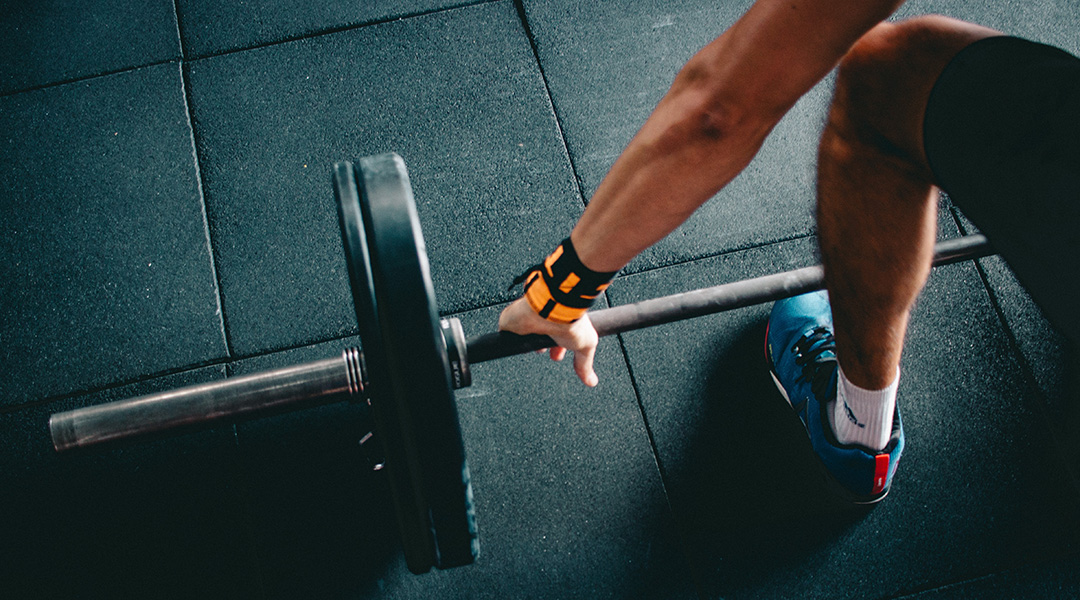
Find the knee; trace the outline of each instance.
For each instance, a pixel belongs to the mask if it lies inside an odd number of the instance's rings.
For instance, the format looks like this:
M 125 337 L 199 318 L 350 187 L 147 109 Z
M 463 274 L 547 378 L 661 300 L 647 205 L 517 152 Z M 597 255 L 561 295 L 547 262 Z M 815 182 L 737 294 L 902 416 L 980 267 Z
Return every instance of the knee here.
M 992 30 L 943 16 L 929 15 L 910 19 L 897 23 L 881 23 L 859 39 L 842 59 L 838 71 L 833 102 L 829 117 L 829 126 L 841 137 L 856 138 L 861 142 L 922 162 L 922 118 L 933 84 L 946 65 L 959 50 L 979 38 L 997 34 Z
M 953 19 L 937 15 L 926 15 L 895 23 L 884 22 L 874 27 L 860 38 L 841 60 L 838 73 L 838 85 L 856 86 L 865 91 L 883 90 L 887 82 L 896 82 L 897 87 L 913 78 L 925 78 L 927 74 L 924 69 L 919 68 L 931 63 L 945 62 L 964 44 L 955 38 L 957 33 L 969 24 Z
M 837 88 L 850 88 L 864 100 L 907 100 L 903 91 L 928 89 L 956 53 L 978 39 L 1002 34 L 994 30 L 941 15 L 926 15 L 895 23 L 881 23 L 862 36 L 843 57 L 839 66 Z

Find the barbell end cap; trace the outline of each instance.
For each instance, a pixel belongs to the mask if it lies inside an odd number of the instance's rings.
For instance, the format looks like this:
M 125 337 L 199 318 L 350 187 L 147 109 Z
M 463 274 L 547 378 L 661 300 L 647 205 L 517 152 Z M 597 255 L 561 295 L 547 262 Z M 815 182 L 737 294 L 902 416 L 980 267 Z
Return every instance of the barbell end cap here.
M 75 430 L 73 420 L 67 417 L 67 413 L 58 413 L 50 416 L 49 423 L 50 436 L 55 450 L 61 452 L 77 447 L 79 445 L 77 436 Z

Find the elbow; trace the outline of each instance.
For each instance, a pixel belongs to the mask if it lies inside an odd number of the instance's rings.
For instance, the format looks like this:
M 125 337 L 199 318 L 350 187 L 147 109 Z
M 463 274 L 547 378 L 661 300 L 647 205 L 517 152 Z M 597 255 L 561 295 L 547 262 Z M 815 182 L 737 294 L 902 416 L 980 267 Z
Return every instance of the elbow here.
M 777 121 L 756 111 L 753 107 L 706 90 L 688 90 L 676 101 L 679 105 L 674 121 L 663 136 L 671 145 L 684 145 L 724 153 L 738 153 L 743 150 L 755 153 Z
M 682 135 L 706 145 L 720 144 L 724 145 L 748 143 L 758 147 L 786 111 L 786 107 L 772 108 L 738 89 L 734 89 L 689 64 L 679 74 L 669 92 L 670 100 L 677 108 L 680 124 L 675 128 Z
M 734 37 L 726 33 L 690 59 L 678 72 L 668 93 L 673 98 L 680 98 L 686 109 L 695 113 L 696 126 L 702 136 L 715 139 L 734 134 L 746 135 L 756 133 L 766 135 L 791 108 L 806 90 L 786 81 L 785 73 L 789 73 L 793 67 L 775 65 L 776 60 L 758 59 L 746 55 L 747 51 Z
M 695 137 L 705 142 L 713 142 L 717 143 L 739 139 L 750 134 L 753 128 L 748 126 L 751 122 L 747 114 L 730 105 L 710 102 L 693 107 L 687 114 L 687 121 L 686 125 Z

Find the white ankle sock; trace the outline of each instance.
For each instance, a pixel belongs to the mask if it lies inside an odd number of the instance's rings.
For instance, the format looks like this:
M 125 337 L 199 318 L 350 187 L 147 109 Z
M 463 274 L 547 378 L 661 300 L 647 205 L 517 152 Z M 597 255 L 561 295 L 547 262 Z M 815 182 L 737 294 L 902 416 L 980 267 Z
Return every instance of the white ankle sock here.
M 855 444 L 876 451 L 884 449 L 890 439 L 899 379 L 899 368 L 892 383 L 882 390 L 865 390 L 848 381 L 841 367 L 839 371 L 837 397 L 826 410 L 834 435 L 841 444 Z

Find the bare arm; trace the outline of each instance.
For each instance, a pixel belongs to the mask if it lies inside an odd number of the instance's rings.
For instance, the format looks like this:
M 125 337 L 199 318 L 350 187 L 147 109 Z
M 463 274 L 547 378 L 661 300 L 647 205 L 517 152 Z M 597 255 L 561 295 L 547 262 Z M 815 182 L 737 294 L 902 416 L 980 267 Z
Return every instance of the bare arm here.
M 666 236 L 746 167 L 776 123 L 800 97 L 828 73 L 860 36 L 889 15 L 901 2 L 897 0 L 759 0 L 738 22 L 694 56 L 681 70 L 673 85 L 604 178 L 571 236 L 583 262 L 596 271 L 615 271 L 626 265 L 634 256 Z
M 729 29 L 695 55 L 680 71 L 672 86 L 603 180 L 570 236 L 583 264 L 596 271 L 618 271 L 639 253 L 669 234 L 737 175 L 750 162 L 773 127 L 792 105 L 830 71 L 859 37 L 889 15 L 903 0 L 759 0 Z M 506 309 L 500 319 L 500 328 L 520 333 L 543 333 L 575 352 L 575 369 L 586 384 L 596 385 L 591 365 L 597 339 L 586 317 L 569 327 L 542 320 L 526 303 L 519 300 Z M 566 350 L 554 349 L 551 358 L 562 359 Z

